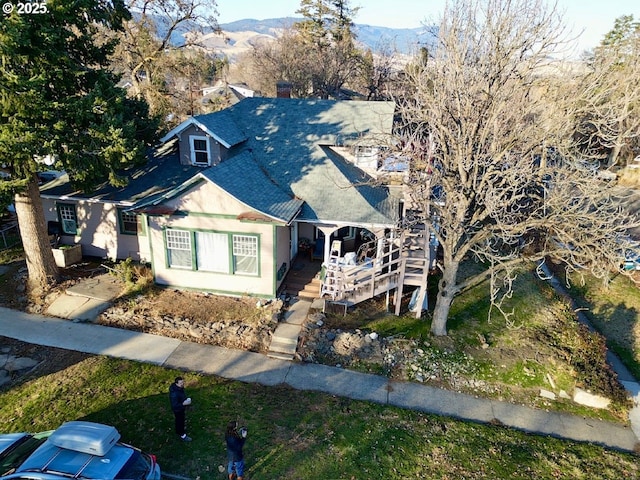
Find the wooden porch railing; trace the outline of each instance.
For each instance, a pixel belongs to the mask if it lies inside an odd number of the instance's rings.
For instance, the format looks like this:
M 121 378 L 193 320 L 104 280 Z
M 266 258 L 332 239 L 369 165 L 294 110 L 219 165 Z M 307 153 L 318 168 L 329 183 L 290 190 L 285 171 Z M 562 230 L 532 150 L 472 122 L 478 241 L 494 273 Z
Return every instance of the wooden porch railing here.
M 343 301 L 352 304 L 356 304 L 396 288 L 396 293 L 401 292 L 403 285 L 421 286 L 421 293 L 426 291 L 426 281 L 429 261 L 423 235 L 403 234 L 397 238 L 388 240 L 379 255 L 372 259 L 354 266 L 340 264 L 337 256 L 330 257 L 321 291 L 322 296 L 328 297 L 334 301 Z M 399 305 L 398 297 L 396 299 L 397 310 Z

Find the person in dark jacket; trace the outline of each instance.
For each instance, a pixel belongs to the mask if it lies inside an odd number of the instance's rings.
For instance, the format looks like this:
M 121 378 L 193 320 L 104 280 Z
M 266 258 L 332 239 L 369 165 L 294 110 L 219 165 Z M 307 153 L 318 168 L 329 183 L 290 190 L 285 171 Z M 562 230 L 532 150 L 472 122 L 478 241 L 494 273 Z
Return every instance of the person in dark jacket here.
M 176 377 L 174 383 L 172 383 L 169 389 L 169 396 L 171 407 L 175 417 L 175 431 L 182 441 L 188 442 L 192 440 L 186 433 L 185 429 L 186 415 L 186 407 L 191 405 L 191 398 L 187 397 L 184 388 L 184 379 L 181 377 Z
M 243 480 L 244 470 L 244 466 L 243 448 L 247 434 L 247 428 L 238 428 L 238 424 L 237 421 L 229 421 L 225 434 L 226 448 L 227 446 L 228 466 L 227 471 L 229 476 L 229 480 Z

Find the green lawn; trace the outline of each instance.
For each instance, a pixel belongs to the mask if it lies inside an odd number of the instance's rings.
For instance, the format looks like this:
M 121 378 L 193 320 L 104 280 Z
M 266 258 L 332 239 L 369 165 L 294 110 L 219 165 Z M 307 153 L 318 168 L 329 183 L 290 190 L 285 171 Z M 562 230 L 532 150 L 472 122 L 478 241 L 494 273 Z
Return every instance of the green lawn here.
M 181 373 L 155 366 L 101 357 L 89 357 L 53 374 L 32 379 L 9 390 L 0 391 L 0 423 L 6 432 L 53 429 L 65 420 L 84 419 L 116 425 L 125 441 L 157 455 L 164 472 L 196 479 L 225 478 L 216 468 L 224 461 L 223 429 L 228 420 L 237 418 L 250 429 L 245 453 L 249 479 L 473 479 L 477 478 L 506 479 L 594 479 L 636 478 L 640 473 L 636 456 L 593 446 L 526 434 L 497 426 L 486 426 L 317 393 L 295 391 L 286 387 L 264 387 L 185 372 L 187 392 L 194 399 L 194 407 L 188 413 L 188 430 L 194 440 L 190 444 L 178 441 L 172 431 L 173 419 L 169 408 L 167 390 L 174 377 Z
M 225 459 L 223 431 L 228 420 L 238 418 L 250 431 L 246 452 L 249 479 L 468 479 L 481 478 L 504 479 L 533 478 L 602 479 L 637 478 L 640 474 L 636 456 L 582 444 L 526 434 L 498 426 L 485 426 L 311 392 L 298 392 L 285 387 L 262 387 L 137 363 L 98 357 L 89 357 L 55 373 L 32 379 L 9 390 L 0 390 L 0 428 L 2 432 L 39 431 L 54 428 L 66 420 L 85 419 L 116 425 L 124 440 L 156 455 L 164 471 L 194 479 L 225 478 L 217 469 Z M 562 360 L 562 354 L 575 358 L 574 351 L 566 350 L 560 341 L 576 342 L 572 315 L 563 301 L 544 283 L 524 271 L 516 283 L 517 289 L 508 306 L 515 312 L 509 323 L 500 317 L 487 318 L 486 284 L 462 295 L 452 306 L 449 337 L 436 339 L 429 336 L 429 321 L 359 312 L 341 322 L 354 321 L 356 327 L 419 341 L 430 363 L 486 381 L 492 390 L 481 394 L 517 401 L 527 398 L 541 408 L 557 409 L 614 420 L 624 418 L 624 412 L 583 411 L 567 402 L 543 404 L 537 396 L 539 387 L 548 387 L 547 375 L 551 375 L 561 388 L 569 389 L 576 383 L 576 369 Z M 600 291 L 595 283 L 571 292 L 579 293 L 595 322 L 603 332 L 616 331 L 621 335 L 607 337 L 633 361 L 638 355 L 635 342 L 636 314 L 640 309 L 640 297 L 636 286 L 619 277 L 611 290 Z M 194 441 L 188 444 L 176 440 L 166 391 L 177 374 L 186 376 L 188 392 L 195 404 L 188 416 L 188 430 Z M 465 373 L 457 360 L 455 370 L 449 360 L 460 358 L 472 358 L 473 368 Z M 2 277 L 10 288 L 10 275 Z M 490 346 L 482 350 L 482 339 Z
M 640 378 L 640 288 L 636 282 L 640 279 L 640 271 L 631 277 L 620 275 L 615 276 L 610 283 L 605 285 L 602 281 L 589 277 L 585 278 L 585 282 L 575 281 L 567 291 L 576 301 L 594 327 L 606 337 L 609 348 L 616 352 L 636 378 Z
M 535 407 L 625 423 L 627 419 L 629 404 L 626 391 L 617 381 L 606 362 L 605 338 L 588 331 L 576 321 L 576 315 L 566 298 L 557 294 L 548 283 L 539 279 L 532 271 L 522 270 L 516 278 L 512 295 L 502 306 L 510 315 L 508 319 L 494 311 L 489 317 L 488 281 L 459 295 L 451 306 L 447 337 L 434 337 L 430 335 L 430 318 L 428 314 L 420 320 L 409 314 L 399 317 L 392 315 L 375 315 L 375 306 L 360 305 L 344 320 L 337 316 L 328 319 L 333 328 L 358 328 L 379 333 L 383 337 L 401 338 L 414 342 L 412 348 L 422 351 L 420 362 L 411 362 L 424 374 L 425 382 L 438 387 L 463 391 L 469 394 L 509 401 Z M 612 406 L 607 410 L 590 409 L 561 398 L 562 391 L 572 394 L 577 386 L 613 399 Z M 550 401 L 540 396 L 540 389 L 552 391 L 557 395 L 556 400 Z M 468 262 L 463 267 L 463 276 L 471 269 L 482 268 L 479 264 Z M 611 317 L 616 319 L 623 309 L 613 309 Z M 635 292 L 640 312 L 640 296 L 636 287 Z M 393 369 L 387 366 L 379 371 Z

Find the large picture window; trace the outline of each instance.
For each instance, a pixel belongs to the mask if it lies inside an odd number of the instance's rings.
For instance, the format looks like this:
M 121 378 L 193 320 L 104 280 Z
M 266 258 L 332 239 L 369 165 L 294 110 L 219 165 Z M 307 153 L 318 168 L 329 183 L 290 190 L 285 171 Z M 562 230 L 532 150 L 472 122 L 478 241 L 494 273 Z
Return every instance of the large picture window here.
M 229 236 L 225 233 L 201 232 L 196 232 L 196 244 L 197 266 L 198 270 L 225 273 L 229 273 L 230 266 L 229 257 Z
M 259 248 L 257 235 L 246 235 L 221 232 L 199 231 L 194 232 L 174 229 L 166 229 L 166 242 L 168 265 L 171 268 L 189 269 L 206 272 L 211 272 L 227 274 L 254 275 L 259 274 Z
M 57 205 L 59 220 L 64 234 L 75 235 L 77 234 L 77 221 L 76 206 L 73 204 L 59 204 Z
M 191 236 L 190 232 L 181 230 L 166 230 L 166 238 L 168 259 L 168 263 L 171 268 L 192 268 L 192 257 Z
M 258 274 L 258 246 L 257 237 L 245 235 L 233 235 L 233 244 L 234 266 L 235 273 L 250 274 Z
M 194 165 L 205 166 L 210 165 L 210 159 L 209 142 L 206 137 L 192 136 L 190 137 L 191 147 L 191 160 Z

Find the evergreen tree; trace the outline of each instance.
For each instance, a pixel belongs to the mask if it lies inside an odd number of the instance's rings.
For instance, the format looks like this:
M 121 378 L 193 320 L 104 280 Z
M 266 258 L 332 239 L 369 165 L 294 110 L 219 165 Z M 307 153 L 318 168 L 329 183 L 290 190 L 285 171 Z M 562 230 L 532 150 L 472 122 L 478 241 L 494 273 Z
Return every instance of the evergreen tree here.
M 309 90 L 311 95 L 323 98 L 340 95 L 340 90 L 349 79 L 357 76 L 364 65 L 363 55 L 355 46 L 355 34 L 353 30 L 353 17 L 359 9 L 350 7 L 348 0 L 301 0 L 301 7 L 296 13 L 303 15 L 303 20 L 294 24 L 294 28 L 299 34 L 298 38 L 305 53 L 306 62 L 299 63 L 299 67 L 308 73 Z
M 125 183 L 116 172 L 121 168 L 144 157 L 144 140 L 149 141 L 155 132 L 155 123 L 147 118 L 145 104 L 127 98 L 124 91 L 115 86 L 117 79 L 107 70 L 109 54 L 113 51 L 114 43 L 103 39 L 99 41 L 97 34 L 101 27 L 117 29 L 131 16 L 121 0 L 79 0 L 72 2 L 61 0 L 51 0 L 46 3 L 46 12 L 35 14 L 19 14 L 15 11 L 0 18 L 0 162 L 6 165 L 12 174 L 12 180 L 2 185 L 3 190 L 12 189 L 29 272 L 29 286 L 32 293 L 40 293 L 59 277 L 48 240 L 36 174 L 45 159 L 55 162 L 53 168 L 67 171 L 72 182 L 78 189 L 89 190 L 94 184 L 107 178 L 114 184 Z

